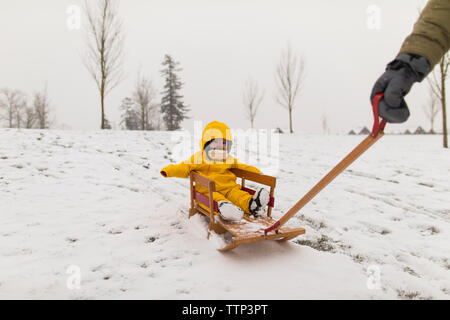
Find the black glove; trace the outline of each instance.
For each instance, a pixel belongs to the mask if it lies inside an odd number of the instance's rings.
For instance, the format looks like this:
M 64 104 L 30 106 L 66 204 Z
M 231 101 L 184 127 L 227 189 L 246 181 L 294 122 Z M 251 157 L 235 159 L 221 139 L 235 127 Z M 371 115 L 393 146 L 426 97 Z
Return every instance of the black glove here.
M 372 102 L 376 94 L 384 92 L 384 97 L 379 104 L 379 114 L 386 122 L 395 123 L 401 123 L 406 121 L 410 114 L 406 103 L 404 97 L 410 90 L 412 86 L 415 82 L 421 82 L 428 74 L 432 69 L 427 59 L 421 56 L 413 54 L 400 54 L 397 58 L 388 64 L 385 72 L 376 82 L 372 90 L 371 97 Z

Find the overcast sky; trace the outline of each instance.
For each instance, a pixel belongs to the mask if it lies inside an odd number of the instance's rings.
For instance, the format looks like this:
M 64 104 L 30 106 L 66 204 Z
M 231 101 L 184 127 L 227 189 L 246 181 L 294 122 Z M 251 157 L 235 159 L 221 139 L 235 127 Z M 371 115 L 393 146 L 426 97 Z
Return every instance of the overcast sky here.
M 248 128 L 250 124 L 242 104 L 243 88 L 248 77 L 254 78 L 265 91 L 265 97 L 255 120 L 256 128 L 288 128 L 288 112 L 275 103 L 275 69 L 283 48 L 289 43 L 298 54 L 304 56 L 306 63 L 305 87 L 297 102 L 293 115 L 294 132 L 318 133 L 322 131 L 322 116 L 327 117 L 331 132 L 338 133 L 372 123 L 369 96 L 374 82 L 383 71 L 387 63 L 395 57 L 405 37 L 410 33 L 418 15 L 419 0 L 341 0 L 304 1 L 296 0 L 129 0 L 120 2 L 120 15 L 124 22 L 125 42 L 125 60 L 124 67 L 127 77 L 106 99 L 106 115 L 117 126 L 120 120 L 119 107 L 122 99 L 132 91 L 139 70 L 153 81 L 157 90 L 161 92 L 163 83 L 159 72 L 164 55 L 169 54 L 179 61 L 183 70 L 179 75 L 185 84 L 182 90 L 185 102 L 191 107 L 190 119 L 183 122 L 183 127 L 192 131 L 194 119 L 206 123 L 213 120 L 223 121 L 233 128 Z M 49 96 L 55 112 L 57 128 L 64 125 L 74 129 L 98 129 L 100 125 L 100 107 L 96 85 L 81 62 L 86 49 L 84 28 L 72 30 L 67 27 L 68 9 L 71 5 L 82 7 L 84 1 L 72 0 L 0 0 L 0 87 L 19 89 L 29 94 L 42 89 L 47 82 Z M 394 131 L 421 125 L 428 131 L 429 125 L 421 106 L 427 101 L 427 85 L 425 81 L 414 87 L 407 99 L 412 115 L 406 125 L 390 125 Z M 380 29 L 367 26 L 375 17 L 370 8 L 380 8 Z M 440 128 L 441 121 L 437 117 L 436 128 Z

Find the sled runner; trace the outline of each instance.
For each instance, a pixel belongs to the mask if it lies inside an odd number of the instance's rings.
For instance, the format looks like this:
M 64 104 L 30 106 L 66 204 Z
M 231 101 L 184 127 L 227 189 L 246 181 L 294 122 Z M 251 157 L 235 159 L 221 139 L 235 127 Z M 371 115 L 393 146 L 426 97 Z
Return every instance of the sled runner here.
M 189 212 L 189 217 L 199 212 L 207 216 L 210 220 L 208 234 L 212 230 L 219 234 L 229 232 L 232 236 L 231 241 L 223 248 L 219 251 L 225 251 L 233 249 L 242 244 L 268 240 L 275 240 L 286 241 L 305 233 L 305 229 L 301 228 L 294 228 L 282 227 L 286 222 L 318 194 L 322 190 L 351 164 L 377 141 L 384 135 L 384 130 L 386 123 L 383 119 L 380 123 L 378 111 L 378 105 L 384 94 L 381 93 L 375 96 L 372 107 L 374 116 L 374 121 L 372 132 L 306 194 L 289 210 L 277 221 L 271 217 L 271 210 L 274 205 L 274 200 L 273 195 L 276 182 L 276 178 L 269 176 L 255 173 L 238 169 L 230 169 L 236 176 L 241 178 L 241 189 L 254 195 L 255 191 L 245 187 L 245 180 L 250 180 L 270 187 L 270 199 L 267 216 L 263 218 L 255 218 L 245 215 L 243 221 L 237 222 L 226 222 L 219 218 L 214 212 L 218 212 L 217 203 L 213 201 L 213 192 L 215 192 L 215 185 L 214 181 L 195 172 L 190 172 L 190 183 L 191 205 Z M 196 183 L 208 189 L 209 196 L 206 196 L 195 189 Z
M 305 229 L 301 228 L 294 228 L 282 227 L 272 234 L 268 235 L 263 232 L 277 221 L 271 217 L 271 211 L 274 205 L 274 199 L 273 195 L 276 182 L 276 178 L 271 176 L 256 173 L 239 169 L 229 169 L 239 178 L 241 178 L 241 189 L 253 195 L 255 191 L 245 186 L 245 181 L 250 180 L 270 187 L 270 200 L 267 211 L 267 217 L 255 218 L 245 214 L 243 220 L 238 222 L 230 222 L 222 220 L 215 212 L 218 212 L 217 202 L 213 201 L 213 192 L 215 192 L 215 182 L 212 180 L 193 171 L 190 174 L 191 207 L 189 211 L 189 218 L 198 212 L 203 214 L 209 218 L 209 224 L 208 237 L 211 230 L 219 234 L 229 232 L 232 236 L 231 241 L 223 248 L 218 251 L 226 251 L 234 248 L 242 244 L 268 240 L 277 240 L 286 241 L 305 233 Z M 209 196 L 202 194 L 195 189 L 196 183 L 208 189 Z

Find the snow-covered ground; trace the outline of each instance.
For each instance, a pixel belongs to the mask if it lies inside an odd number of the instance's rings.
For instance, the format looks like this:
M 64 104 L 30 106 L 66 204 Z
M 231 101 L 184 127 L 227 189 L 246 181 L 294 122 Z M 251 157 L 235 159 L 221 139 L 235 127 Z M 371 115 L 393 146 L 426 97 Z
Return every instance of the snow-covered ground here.
M 171 135 L 167 132 L 74 131 L 0 130 L 0 298 L 49 299 L 368 299 L 450 299 L 450 151 L 441 148 L 441 136 L 385 136 L 291 220 L 288 225 L 306 227 L 306 234 L 286 243 L 269 241 L 241 246 L 226 254 L 215 250 L 223 244 L 223 238 L 217 235 L 206 240 L 207 221 L 198 215 L 188 220 L 189 192 L 187 179 L 163 179 L 158 171 L 173 160 Z M 280 136 L 280 160 L 277 178 L 275 218 L 286 211 L 364 137 L 358 136 L 319 136 L 296 134 Z

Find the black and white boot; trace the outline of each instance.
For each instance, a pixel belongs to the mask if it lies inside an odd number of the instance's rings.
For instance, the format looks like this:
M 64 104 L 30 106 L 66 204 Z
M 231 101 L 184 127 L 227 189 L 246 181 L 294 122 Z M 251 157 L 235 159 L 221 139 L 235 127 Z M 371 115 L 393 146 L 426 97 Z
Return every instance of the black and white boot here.
M 244 215 L 244 213 L 242 209 L 236 206 L 232 203 L 227 201 L 219 201 L 218 204 L 219 213 L 222 219 L 226 220 L 227 221 L 238 221 L 242 219 Z
M 267 208 L 270 200 L 270 196 L 269 192 L 265 189 L 263 188 L 259 188 L 255 193 L 251 199 L 249 205 L 249 209 L 250 213 L 256 217 L 260 217 L 264 216 L 267 211 Z

